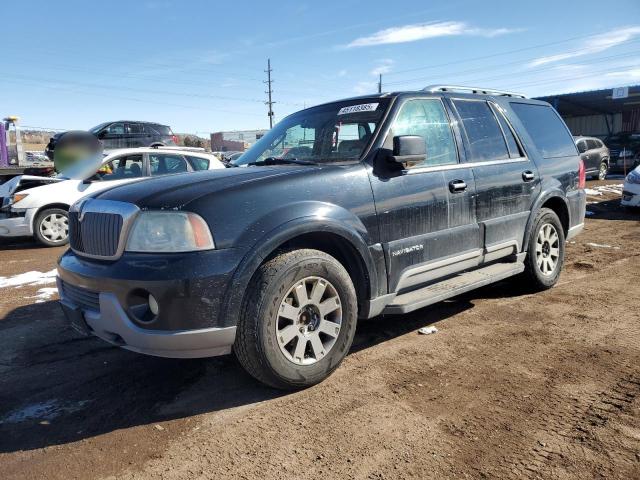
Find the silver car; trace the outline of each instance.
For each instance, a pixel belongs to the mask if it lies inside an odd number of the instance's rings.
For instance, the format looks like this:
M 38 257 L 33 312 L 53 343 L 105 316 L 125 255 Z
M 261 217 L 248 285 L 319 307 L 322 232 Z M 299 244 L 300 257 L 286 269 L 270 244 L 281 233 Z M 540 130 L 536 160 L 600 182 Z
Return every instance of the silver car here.
M 574 136 L 575 142 L 585 166 L 587 177 L 601 180 L 605 179 L 609 169 L 610 154 L 609 150 L 600 139 L 592 137 L 578 136 Z

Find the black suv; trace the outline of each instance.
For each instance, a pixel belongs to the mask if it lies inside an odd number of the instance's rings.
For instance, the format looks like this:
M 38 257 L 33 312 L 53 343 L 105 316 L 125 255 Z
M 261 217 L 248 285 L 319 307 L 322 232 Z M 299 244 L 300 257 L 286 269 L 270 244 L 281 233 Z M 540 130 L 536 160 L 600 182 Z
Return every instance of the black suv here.
M 622 132 L 617 134 L 611 135 L 605 138 L 604 142 L 609 149 L 611 158 L 610 163 L 610 169 L 612 170 L 629 172 L 640 164 L 640 132 Z
M 532 289 L 548 289 L 557 282 L 564 260 L 565 241 L 581 231 L 585 212 L 584 168 L 568 129 L 551 105 L 506 92 L 435 86 L 422 91 L 391 93 L 342 100 L 303 110 L 282 120 L 236 162 L 236 168 L 185 175 L 173 175 L 122 186 L 95 195 L 72 206 L 69 219 L 71 247 L 59 260 L 58 284 L 63 310 L 76 328 L 133 351 L 165 357 L 206 357 L 234 352 L 242 364 L 256 379 L 279 388 L 301 388 L 324 380 L 340 363 L 350 348 L 358 319 L 409 312 L 522 272 Z
M 179 142 L 169 126 L 151 122 L 131 121 L 116 121 L 114 122 L 106 122 L 89 129 L 89 132 L 93 134 L 102 141 L 103 145 L 106 150 L 112 149 L 157 146 L 174 146 Z M 45 149 L 45 153 L 49 159 L 53 161 L 54 149 L 58 140 L 63 133 L 59 133 L 51 137 Z

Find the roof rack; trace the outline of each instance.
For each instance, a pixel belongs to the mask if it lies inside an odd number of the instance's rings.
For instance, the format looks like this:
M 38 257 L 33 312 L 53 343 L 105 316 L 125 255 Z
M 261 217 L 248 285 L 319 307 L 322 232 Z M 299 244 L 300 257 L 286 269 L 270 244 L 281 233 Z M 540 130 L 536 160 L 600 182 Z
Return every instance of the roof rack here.
M 491 89 L 476 87 L 472 87 L 449 85 L 429 85 L 422 90 L 433 93 L 438 92 L 447 92 L 454 91 L 467 93 L 482 94 L 504 96 L 526 98 L 524 94 L 514 92 Z

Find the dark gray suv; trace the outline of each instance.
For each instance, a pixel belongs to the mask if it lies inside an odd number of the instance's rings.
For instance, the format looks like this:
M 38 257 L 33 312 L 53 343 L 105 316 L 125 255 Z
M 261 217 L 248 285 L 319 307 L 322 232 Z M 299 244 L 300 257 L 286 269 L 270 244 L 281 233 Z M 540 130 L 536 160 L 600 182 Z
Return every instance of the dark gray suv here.
M 553 287 L 558 280 L 564 260 L 565 242 L 583 230 L 585 211 L 585 170 L 567 126 L 548 103 L 529 99 L 518 94 L 465 87 L 432 86 L 420 91 L 387 93 L 341 100 L 303 110 L 284 118 L 227 169 L 183 175 L 170 175 L 123 185 L 85 197 L 69 209 L 70 249 L 58 261 L 58 283 L 61 305 L 75 329 L 139 353 L 174 358 L 208 357 L 234 352 L 247 371 L 266 384 L 281 388 L 299 388 L 317 383 L 334 371 L 349 351 L 359 319 L 411 312 L 482 286 L 523 273 L 523 282 L 536 291 Z
M 121 121 L 105 122 L 88 130 L 104 143 L 103 144 L 105 150 L 124 148 L 128 148 L 158 146 L 172 146 L 177 145 L 178 140 L 169 126 L 157 123 L 149 122 L 119 120 Z M 63 132 L 55 135 L 51 138 L 45 150 L 45 152 L 49 159 L 53 160 L 53 154 L 56 144 Z

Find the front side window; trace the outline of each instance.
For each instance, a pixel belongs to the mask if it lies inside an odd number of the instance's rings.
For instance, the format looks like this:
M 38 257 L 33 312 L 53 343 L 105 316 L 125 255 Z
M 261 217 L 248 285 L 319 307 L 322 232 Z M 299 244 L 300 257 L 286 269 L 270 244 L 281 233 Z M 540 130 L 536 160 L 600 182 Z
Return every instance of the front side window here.
M 109 134 L 112 135 L 123 135 L 125 132 L 125 128 L 123 123 L 114 123 L 110 125 L 104 130 Z
M 442 102 L 438 99 L 417 99 L 407 101 L 402 107 L 392 126 L 391 132 L 392 136 L 417 135 L 423 138 L 425 142 L 427 155 L 424 161 L 409 166 L 409 168 L 454 164 L 458 162 L 456 146 L 448 118 Z
M 307 109 L 291 115 L 280 122 L 259 140 L 234 163 L 240 166 L 263 161 L 268 158 L 294 159 L 318 164 L 359 161 L 376 130 L 380 125 L 390 102 L 389 98 L 373 98 L 337 102 Z
M 468 100 L 453 100 L 456 109 L 461 118 L 463 126 L 463 131 L 467 140 L 468 157 L 471 162 L 477 162 L 499 160 L 504 160 L 510 158 L 509 151 L 504 137 L 495 115 L 486 101 Z
M 580 140 L 577 144 L 578 151 L 581 153 L 583 153 L 587 151 L 587 145 L 585 140 Z
M 178 173 L 183 173 L 188 171 L 186 160 L 181 155 L 169 154 L 160 154 L 149 154 L 149 161 L 150 171 L 152 176 L 164 175 Z
M 555 158 L 576 155 L 576 146 L 566 126 L 554 109 L 550 106 L 512 102 L 511 106 L 522 123 L 528 132 L 535 146 L 543 158 Z
M 115 159 L 105 164 L 98 170 L 97 175 L 102 181 L 118 180 L 132 178 L 137 178 L 143 176 L 143 172 L 142 168 L 143 164 L 143 160 L 142 155 L 130 155 Z
M 596 149 L 599 148 L 597 141 L 594 139 L 588 139 L 587 142 L 587 149 L 590 150 Z
M 187 158 L 191 164 L 192 168 L 197 171 L 202 170 L 208 170 L 209 168 L 209 160 L 201 157 L 192 156 L 188 156 Z

